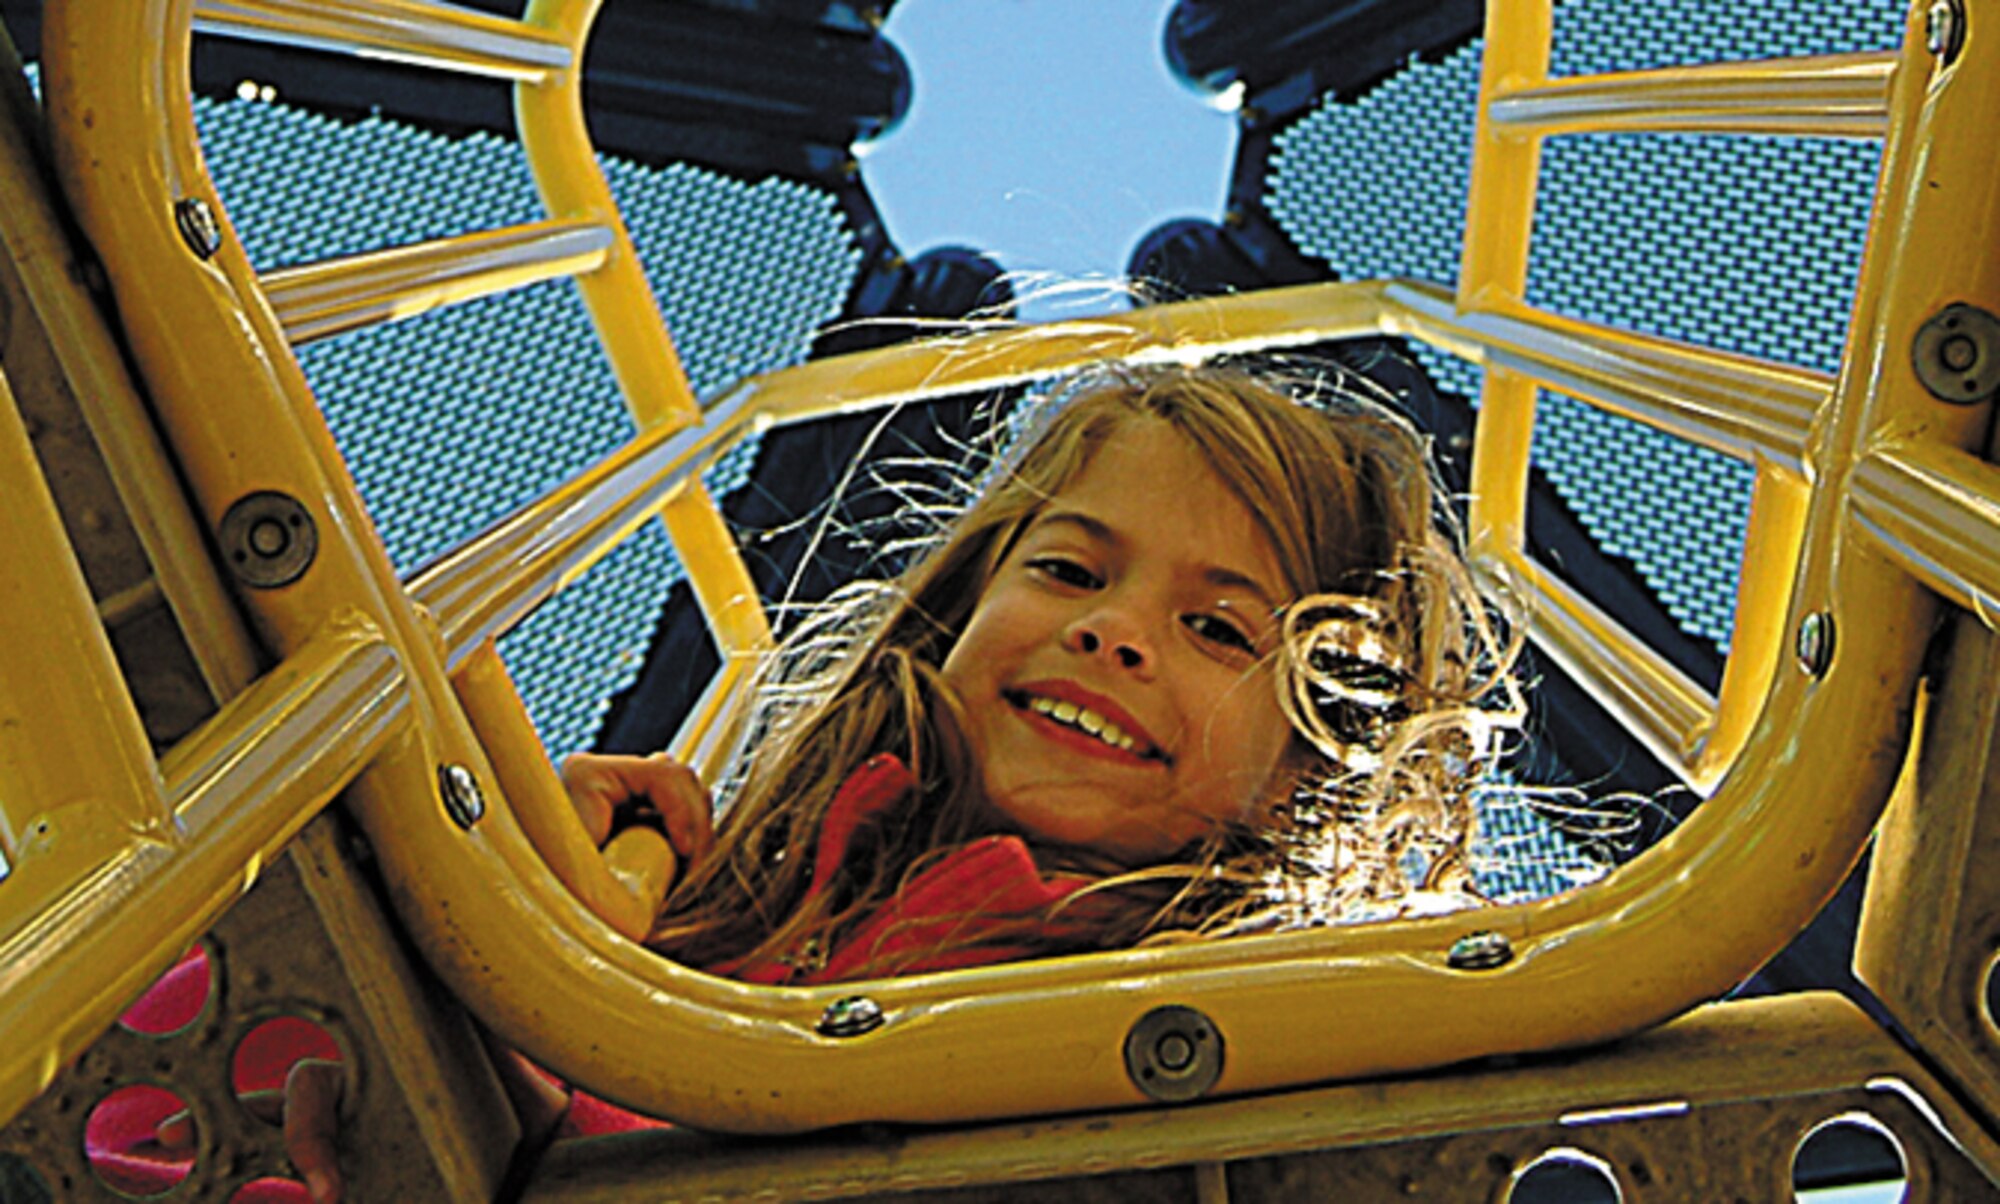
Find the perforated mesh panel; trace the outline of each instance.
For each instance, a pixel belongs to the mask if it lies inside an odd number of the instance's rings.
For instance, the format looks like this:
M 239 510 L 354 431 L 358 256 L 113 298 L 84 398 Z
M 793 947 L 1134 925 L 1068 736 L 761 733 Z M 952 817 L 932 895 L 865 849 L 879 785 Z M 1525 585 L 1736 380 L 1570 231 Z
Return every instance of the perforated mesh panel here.
M 1599 136 L 1555 139 L 1546 144 L 1528 293 L 1533 304 L 1572 316 L 1828 371 L 1837 367 L 1869 213 L 1880 144 L 1710 136 Z M 1353 103 L 1327 103 L 1279 135 L 1266 184 L 1268 207 L 1291 238 L 1344 278 L 1414 276 L 1448 283 L 1455 279 L 1477 96 L 1479 42 L 1435 64 L 1415 64 Z M 1606 550 L 1629 557 L 1686 630 L 1727 646 L 1749 494 L 1749 468 L 1564 398 L 1543 394 L 1533 455 Z M 1558 7 L 1552 73 L 1562 75 L 1747 58 L 1893 48 L 1901 38 L 1900 0 L 1778 0 L 1743 11 L 1696 0 L 1572 0 Z M 1447 387 L 1476 395 L 1476 370 L 1426 351 L 1425 362 Z
M 634 430 L 573 285 L 562 281 L 306 346 L 299 356 L 397 569 L 404 575 L 624 442 Z M 212 173 L 252 262 L 260 270 L 543 218 L 518 146 L 490 135 L 448 138 L 386 120 L 338 121 L 275 104 L 198 101 L 197 118 Z M 697 392 L 706 393 L 746 375 L 800 361 L 815 327 L 838 317 L 861 257 L 830 194 L 781 180 L 746 184 L 681 164 L 660 170 L 607 158 L 605 168 Z M 555 754 L 589 746 L 611 697 L 637 674 L 669 587 L 683 575 L 663 534 L 653 527 L 635 537 L 502 642 L 502 650 L 545 743 Z M 747 444 L 713 468 L 707 480 L 719 496 L 743 482 L 755 448 Z

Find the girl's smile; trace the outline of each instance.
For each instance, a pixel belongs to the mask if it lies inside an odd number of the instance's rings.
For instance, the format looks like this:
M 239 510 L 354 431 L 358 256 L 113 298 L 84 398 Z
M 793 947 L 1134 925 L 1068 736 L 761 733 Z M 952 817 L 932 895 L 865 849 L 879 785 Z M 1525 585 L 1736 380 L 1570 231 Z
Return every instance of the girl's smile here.
M 988 800 L 1007 820 L 1037 838 L 1093 849 L 1130 865 L 1168 857 L 1220 823 L 1238 820 L 1265 797 L 1291 734 L 1278 702 L 1270 662 L 1278 627 L 1272 616 L 1286 580 L 1261 525 L 1189 442 L 1162 421 L 1138 420 L 1120 428 L 1030 522 L 994 573 L 942 670 L 962 701 Z

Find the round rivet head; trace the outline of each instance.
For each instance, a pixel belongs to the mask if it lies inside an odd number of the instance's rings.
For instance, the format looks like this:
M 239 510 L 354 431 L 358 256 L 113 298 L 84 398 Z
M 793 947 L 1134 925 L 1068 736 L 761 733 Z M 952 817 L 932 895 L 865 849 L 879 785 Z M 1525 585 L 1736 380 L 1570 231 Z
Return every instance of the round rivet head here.
M 1795 650 L 1798 664 L 1802 672 L 1815 679 L 1824 675 L 1831 663 L 1834 646 L 1834 624 L 1831 615 L 1825 612 L 1812 612 L 1802 619 L 1798 630 Z
M 485 813 L 485 803 L 475 775 L 467 767 L 456 764 L 444 764 L 438 771 L 440 797 L 448 814 L 463 829 L 469 830 L 482 819 Z
M 1462 970 L 1482 970 L 1496 968 L 1512 960 L 1514 954 L 1511 943 L 1504 934 L 1491 931 L 1480 931 L 1464 935 L 1454 942 L 1447 953 L 1447 963 L 1452 968 Z
M 1183 1102 L 1204 1096 L 1218 1081 L 1223 1067 L 1224 1043 L 1220 1030 L 1201 1012 L 1184 1006 L 1170 1005 L 1153 1009 L 1136 1022 L 1125 1040 L 1124 1057 L 1130 1079 L 1148 1098 L 1161 1102 Z
M 833 1038 L 848 1038 L 860 1036 L 881 1027 L 885 1018 L 881 1007 L 869 997 L 857 995 L 841 998 L 828 1005 L 815 1028 L 821 1035 Z
M 176 225 L 185 243 L 201 259 L 205 261 L 213 257 L 222 246 L 222 231 L 214 210 L 203 197 L 188 197 L 175 202 L 175 217 Z
M 301 577 L 313 562 L 317 548 L 316 526 L 309 511 L 296 499 L 281 493 L 265 491 L 251 494 L 234 503 L 223 517 L 218 534 L 226 560 L 238 580 L 253 588 L 266 589 L 287 585 Z
M 2000 320 L 1979 307 L 1955 303 L 1940 310 L 1921 326 L 1912 344 L 1912 364 L 1923 386 L 1938 399 L 1956 404 L 1976 404 L 2000 391 Z

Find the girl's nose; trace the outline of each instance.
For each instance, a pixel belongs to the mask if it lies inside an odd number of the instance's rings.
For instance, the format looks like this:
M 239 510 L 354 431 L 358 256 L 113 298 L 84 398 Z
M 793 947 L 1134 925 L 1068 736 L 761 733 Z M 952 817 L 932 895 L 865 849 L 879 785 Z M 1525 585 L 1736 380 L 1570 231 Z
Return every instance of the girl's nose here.
M 1109 653 L 1121 667 L 1130 670 L 1150 670 L 1152 658 L 1145 649 L 1145 642 L 1126 625 L 1101 614 L 1092 616 L 1073 624 L 1065 634 L 1064 644 L 1069 650 L 1092 656 Z

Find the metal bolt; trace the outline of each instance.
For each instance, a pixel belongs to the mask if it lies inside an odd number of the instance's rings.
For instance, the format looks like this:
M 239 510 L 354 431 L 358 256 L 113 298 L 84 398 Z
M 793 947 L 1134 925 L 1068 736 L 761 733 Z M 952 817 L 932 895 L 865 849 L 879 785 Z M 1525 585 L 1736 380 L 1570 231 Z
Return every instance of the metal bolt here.
M 1920 381 L 1934 397 L 1955 404 L 1977 404 L 2000 391 L 2000 319 L 1980 307 L 1954 302 L 1935 313 L 1920 327 L 1912 343 L 1912 365 Z
M 448 814 L 463 829 L 469 830 L 485 815 L 485 803 L 476 778 L 470 770 L 462 765 L 447 763 L 439 768 L 438 774 L 441 797 Z
M 1824 675 L 1831 662 L 1834 645 L 1834 623 L 1830 614 L 1822 611 L 1809 614 L 1802 619 L 1798 630 L 1795 649 L 1799 667 L 1810 677 L 1816 679 Z
M 1224 1042 L 1220 1030 L 1201 1012 L 1184 1006 L 1170 1005 L 1153 1009 L 1136 1022 L 1124 1041 L 1124 1056 L 1130 1081 L 1148 1098 L 1161 1102 L 1184 1102 L 1205 1095 L 1219 1079 L 1224 1061 Z
M 866 1034 L 882 1026 L 885 1018 L 881 1007 L 869 997 L 857 995 L 841 998 L 828 1005 L 815 1028 L 821 1035 L 834 1038 L 850 1038 Z
M 1451 968 L 1462 970 L 1482 970 L 1495 968 L 1510 961 L 1514 956 L 1511 941 L 1503 934 L 1491 931 L 1479 931 L 1462 936 L 1451 945 L 1446 961 Z
M 1959 0 L 1933 0 L 1926 17 L 1926 35 L 1927 47 L 1931 53 L 1941 57 L 1948 63 L 1954 60 L 1963 43 L 1964 27 L 1964 14 Z
M 222 246 L 222 231 L 218 220 L 212 208 L 204 198 L 188 196 L 175 203 L 175 221 L 183 239 L 199 258 L 205 261 L 213 257 Z
M 300 578 L 313 564 L 317 548 L 316 525 L 305 506 L 290 496 L 273 491 L 259 491 L 236 501 L 223 516 L 218 535 L 230 567 L 243 584 L 260 589 L 282 587 Z

